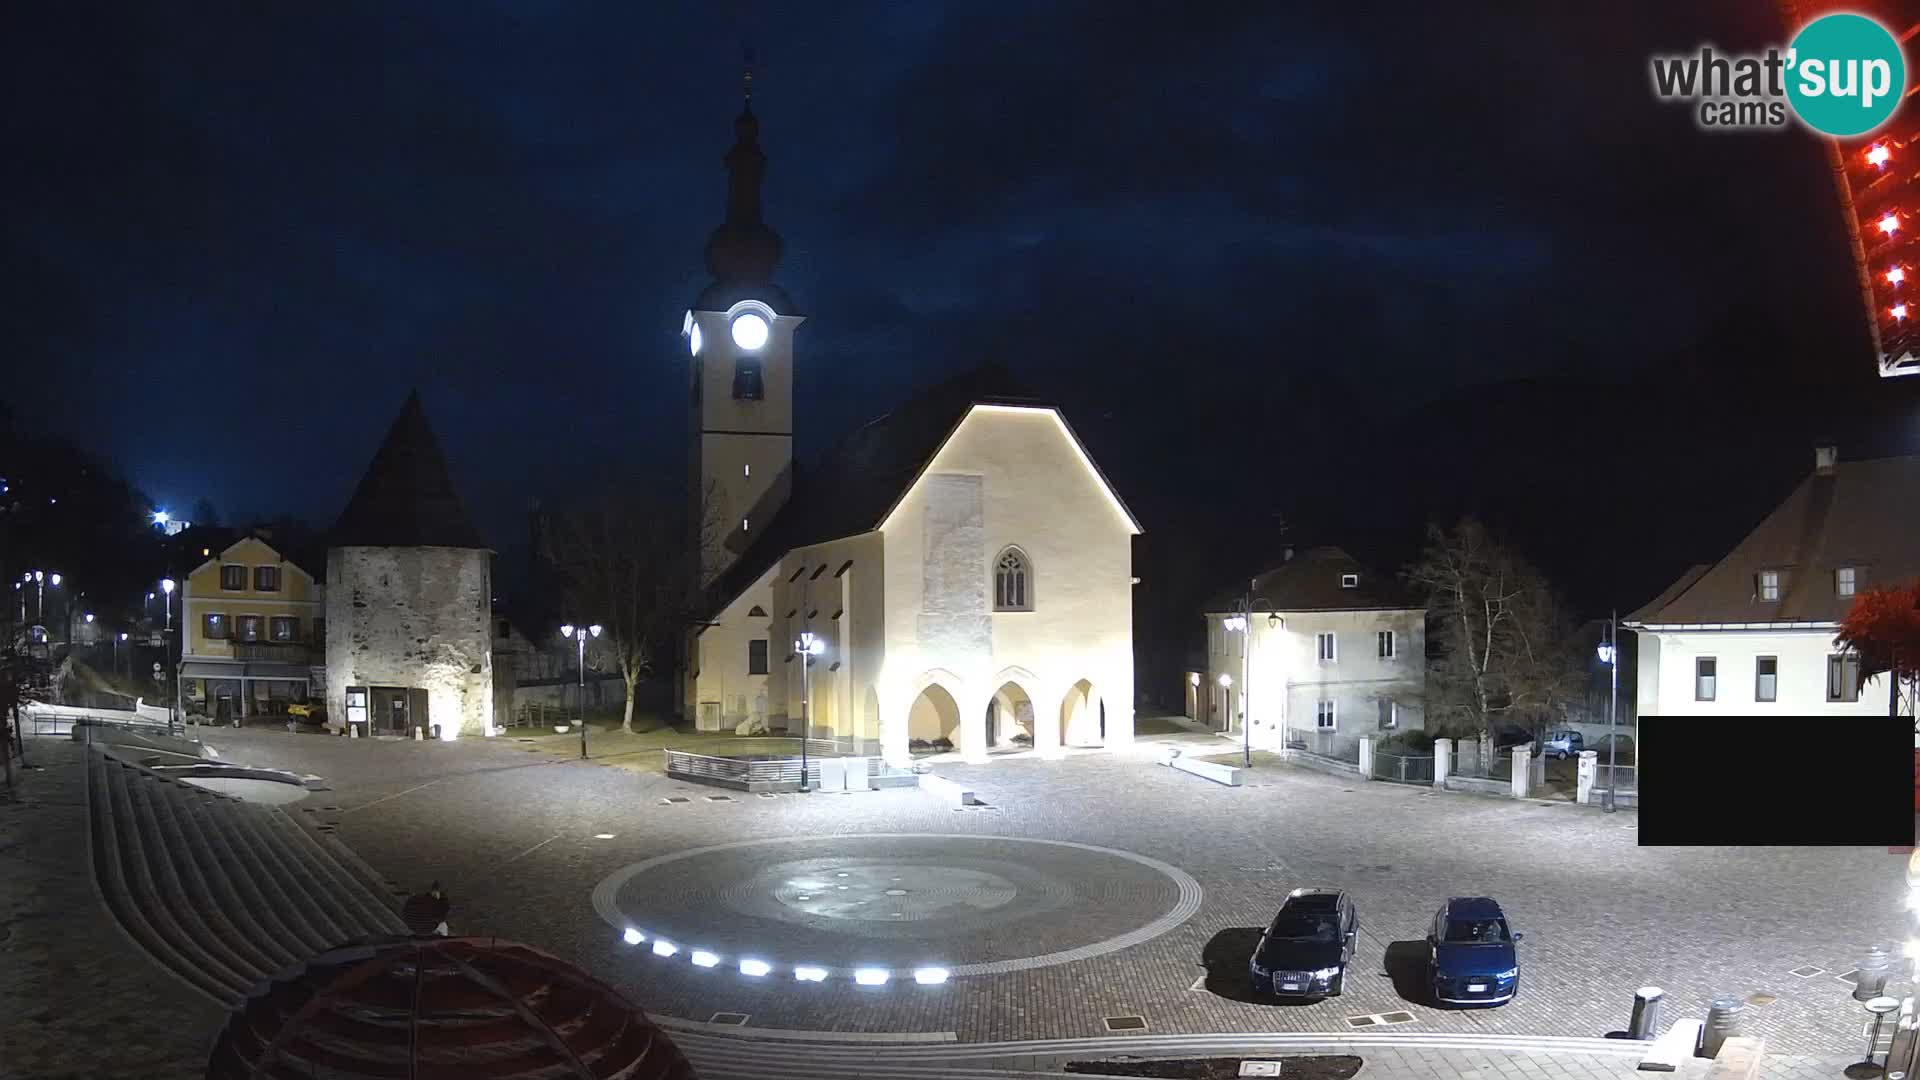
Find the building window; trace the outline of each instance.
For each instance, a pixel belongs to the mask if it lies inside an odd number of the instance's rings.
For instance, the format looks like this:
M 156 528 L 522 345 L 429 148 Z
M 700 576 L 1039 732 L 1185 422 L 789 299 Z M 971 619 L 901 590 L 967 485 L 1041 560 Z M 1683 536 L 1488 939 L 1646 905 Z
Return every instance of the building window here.
M 1323 632 L 1316 634 L 1317 652 L 1317 658 L 1320 662 L 1327 663 L 1335 662 L 1337 658 L 1336 637 L 1334 632 Z
M 1856 568 L 1850 567 L 1840 567 L 1835 572 L 1835 586 L 1836 594 L 1841 597 L 1853 597 L 1856 591 L 1857 573 Z
M 1379 658 L 1392 659 L 1396 656 L 1396 643 L 1394 631 L 1388 630 L 1377 632 L 1377 650 Z
M 1761 656 L 1756 659 L 1756 677 L 1755 700 L 1759 702 L 1773 702 L 1777 700 L 1778 659 L 1774 656 Z
M 758 359 L 740 358 L 736 362 L 733 384 L 732 397 L 737 400 L 763 400 L 764 394 L 762 362 Z
M 236 618 L 237 640 L 252 642 L 260 640 L 262 618 L 257 615 L 243 615 Z
M 278 592 L 281 588 L 281 572 L 279 566 L 256 566 L 254 570 L 254 591 L 261 592 Z
M 769 643 L 767 639 L 755 639 L 749 641 L 749 675 L 765 675 L 769 673 Z
M 1379 710 L 1378 724 L 1380 730 L 1394 730 L 1397 726 L 1397 704 L 1389 699 L 1382 699 L 1378 702 Z
M 243 591 L 247 589 L 248 581 L 248 567 L 239 565 L 223 565 L 221 569 L 221 589 L 228 591 Z
M 275 642 L 287 643 L 296 641 L 298 634 L 297 619 L 293 617 L 277 616 L 271 619 L 271 639 Z
M 1769 570 L 1761 572 L 1758 576 L 1758 589 L 1759 599 L 1764 602 L 1777 602 L 1780 598 L 1780 575 L 1778 571 Z
M 1712 657 L 1696 657 L 1695 695 L 1696 701 L 1712 701 L 1716 699 L 1717 667 L 1717 659 Z
M 1859 701 L 1860 679 L 1859 658 L 1853 654 L 1830 656 L 1828 660 L 1827 702 L 1855 702 Z
M 225 615 L 216 613 L 208 613 L 203 616 L 203 637 L 210 640 L 225 640 L 228 635 L 228 623 Z
M 1010 547 L 1004 550 L 995 562 L 994 577 L 994 610 L 1009 611 L 1032 611 L 1032 574 L 1029 560 L 1019 549 Z
M 1341 576 L 1341 584 L 1342 588 L 1357 588 L 1359 581 L 1359 574 L 1348 573 Z
M 1337 729 L 1335 701 L 1330 700 L 1322 700 L 1317 703 L 1316 710 L 1316 729 L 1322 731 L 1332 731 Z

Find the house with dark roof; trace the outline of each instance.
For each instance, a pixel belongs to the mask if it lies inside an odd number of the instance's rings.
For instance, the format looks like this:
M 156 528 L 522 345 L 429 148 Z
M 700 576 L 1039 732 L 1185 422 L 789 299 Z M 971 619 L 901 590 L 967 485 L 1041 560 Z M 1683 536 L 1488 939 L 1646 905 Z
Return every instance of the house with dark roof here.
M 1641 716 L 1786 715 L 1886 715 L 1889 687 L 1884 675 L 1861 682 L 1858 659 L 1834 643 L 1837 628 L 1859 593 L 1877 585 L 1901 583 L 1920 577 L 1920 456 L 1842 462 L 1833 446 L 1816 447 L 1813 471 L 1721 560 L 1694 567 L 1623 622 L 1638 638 L 1638 710 Z
M 448 465 L 417 393 L 409 395 L 331 533 L 327 549 L 326 636 L 327 717 L 330 726 L 358 735 L 453 737 L 494 732 L 491 579 L 491 555 L 454 486 Z
M 803 732 L 902 764 L 915 752 L 956 749 L 976 762 L 996 751 L 1056 754 L 1071 746 L 1124 746 L 1132 740 L 1132 539 L 1141 529 L 1056 406 L 1024 395 L 1004 369 L 990 364 L 945 381 L 846 436 L 817 465 L 800 465 L 792 456 L 794 342 L 804 317 L 772 279 L 782 245 L 760 216 L 760 185 L 766 163 L 750 103 L 735 124 L 726 217 L 707 247 L 712 280 L 682 322 L 691 361 L 691 518 L 716 532 L 718 543 L 702 546 L 703 618 L 691 634 L 683 690 L 686 719 L 702 730 Z
M 1424 727 L 1425 607 L 1397 578 L 1365 566 L 1338 547 L 1315 547 L 1298 553 L 1286 548 L 1280 564 L 1214 596 L 1205 607 L 1208 641 L 1206 670 L 1188 672 L 1194 714 L 1218 732 L 1243 734 L 1254 745 L 1271 749 L 1291 747 L 1350 759 L 1361 736 L 1383 737 Z

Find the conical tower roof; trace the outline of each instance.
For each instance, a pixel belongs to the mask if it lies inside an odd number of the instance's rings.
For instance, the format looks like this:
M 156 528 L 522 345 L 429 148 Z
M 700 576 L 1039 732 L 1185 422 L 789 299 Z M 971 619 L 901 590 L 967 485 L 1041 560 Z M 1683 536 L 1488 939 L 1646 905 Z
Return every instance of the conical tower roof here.
M 487 549 L 453 483 L 444 455 L 431 429 L 417 391 L 410 394 L 334 528 L 330 543 L 332 547 L 441 547 Z

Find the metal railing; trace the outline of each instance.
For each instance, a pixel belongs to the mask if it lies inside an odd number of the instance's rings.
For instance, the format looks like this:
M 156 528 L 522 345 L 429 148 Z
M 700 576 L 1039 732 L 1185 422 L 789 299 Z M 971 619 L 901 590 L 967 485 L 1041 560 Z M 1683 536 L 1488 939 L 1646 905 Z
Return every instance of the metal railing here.
M 1604 791 L 1614 786 L 1614 777 L 1617 772 L 1617 791 L 1637 791 L 1637 773 L 1634 765 L 1624 765 L 1610 766 L 1602 761 L 1597 764 L 1595 779 L 1595 791 Z
M 1450 776 L 1496 780 L 1510 780 L 1512 775 L 1512 756 L 1510 748 L 1492 750 L 1490 756 L 1456 745 L 1452 751 L 1452 758 L 1448 771 Z
M 1434 755 L 1382 753 L 1376 750 L 1373 756 L 1373 776 L 1376 780 L 1431 786 L 1434 778 Z
M 801 760 L 798 756 L 777 758 L 742 758 L 713 756 L 668 749 L 664 751 L 667 775 L 720 781 L 738 784 L 769 783 L 799 783 L 801 779 Z M 807 762 L 808 781 L 818 782 L 821 764 L 815 759 Z
M 168 720 L 144 716 L 137 712 L 113 710 L 98 710 L 75 707 L 36 704 L 22 708 L 30 732 L 36 736 L 48 735 L 57 736 L 71 734 L 76 727 L 106 726 L 148 731 L 171 731 L 173 726 Z

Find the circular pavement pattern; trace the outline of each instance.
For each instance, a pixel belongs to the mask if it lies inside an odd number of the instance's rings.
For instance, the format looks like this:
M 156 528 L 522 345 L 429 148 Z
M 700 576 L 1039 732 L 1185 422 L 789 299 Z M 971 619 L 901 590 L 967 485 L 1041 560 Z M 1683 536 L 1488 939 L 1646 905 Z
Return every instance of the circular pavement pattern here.
M 680 948 L 715 953 L 723 966 L 751 957 L 779 967 L 805 964 L 843 975 L 862 968 L 885 968 L 892 977 L 910 976 L 916 968 L 942 967 L 953 977 L 1013 972 L 1081 960 L 1137 945 L 1173 930 L 1199 910 L 1200 884 L 1179 868 L 1132 852 L 1067 841 L 916 833 L 754 839 L 682 850 L 624 867 L 603 879 L 593 891 L 593 905 L 609 926 L 622 933 L 631 928 Z

